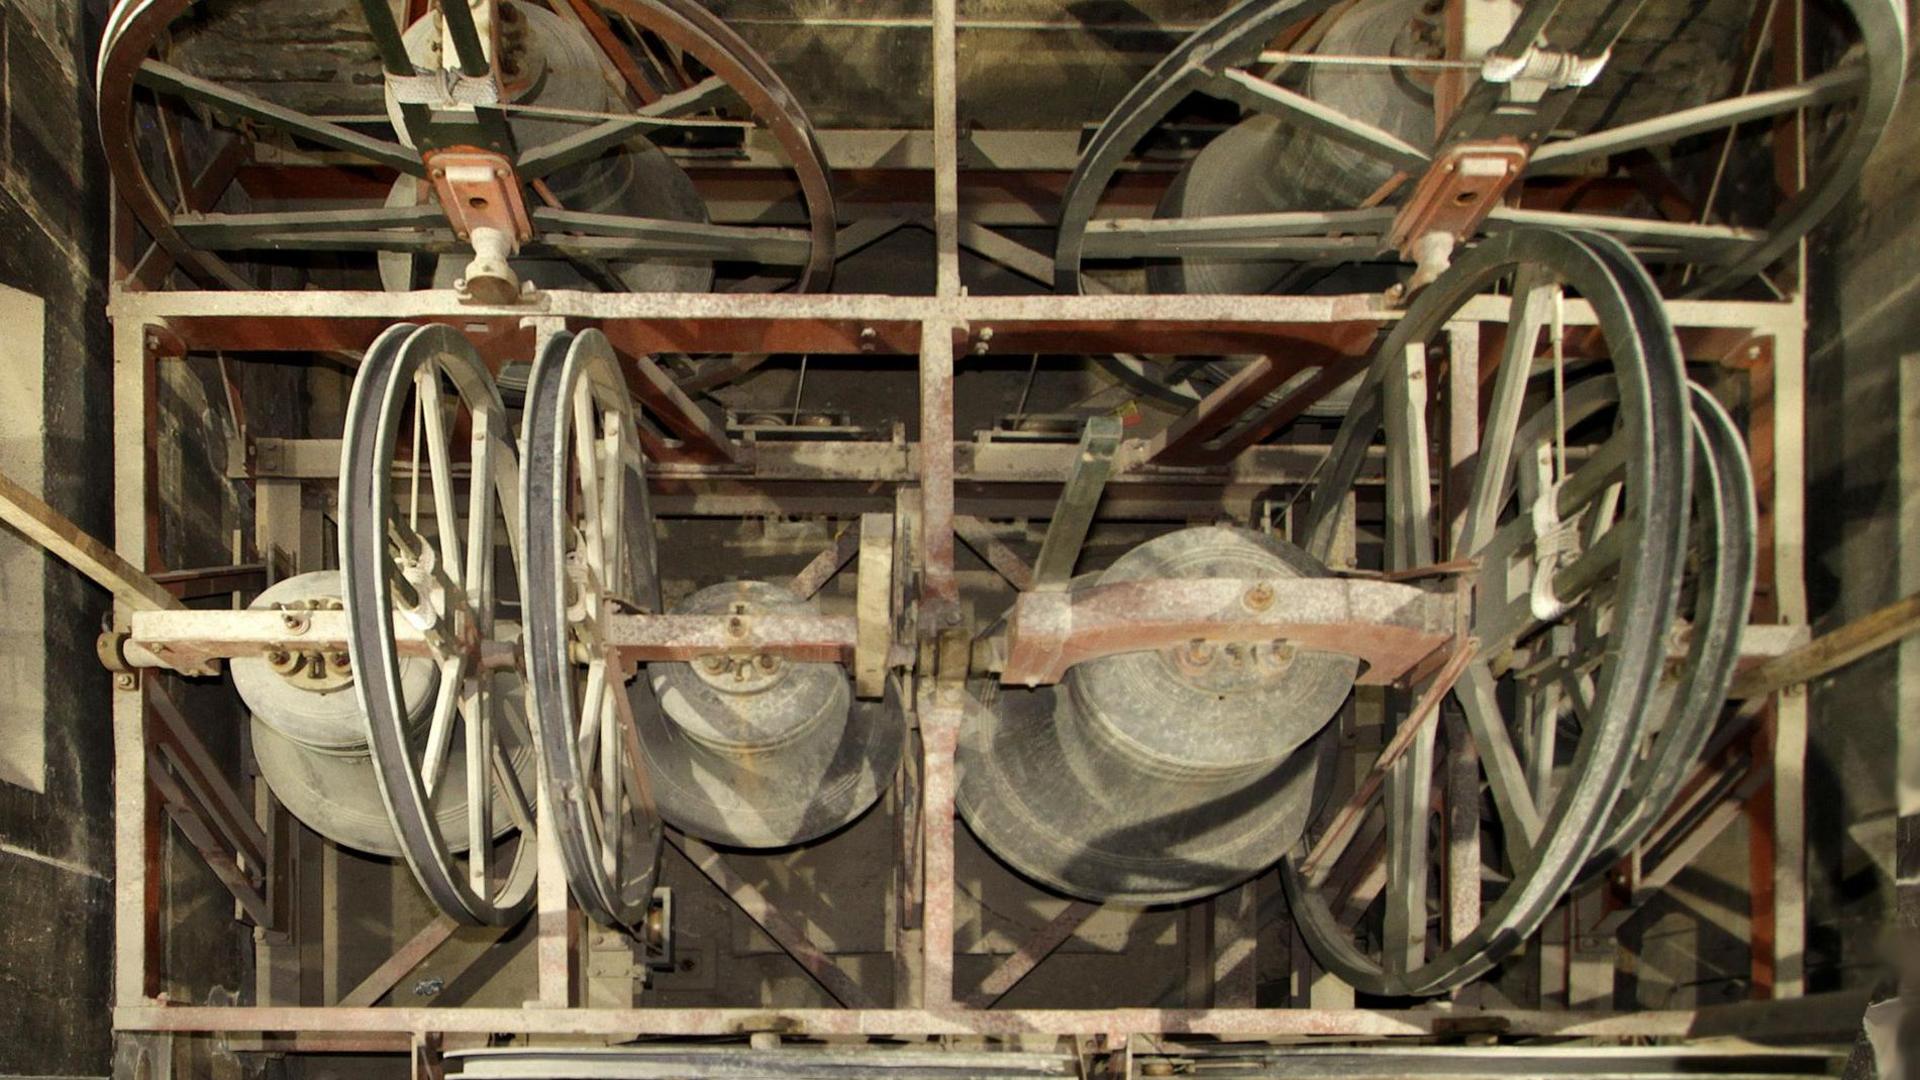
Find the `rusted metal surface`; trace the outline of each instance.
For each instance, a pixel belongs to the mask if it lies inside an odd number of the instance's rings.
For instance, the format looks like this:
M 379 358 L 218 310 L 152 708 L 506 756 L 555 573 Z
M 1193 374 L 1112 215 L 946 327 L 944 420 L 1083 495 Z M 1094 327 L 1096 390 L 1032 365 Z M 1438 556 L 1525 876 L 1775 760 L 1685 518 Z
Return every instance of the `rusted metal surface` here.
M 1399 211 L 1387 237 L 1390 245 L 1412 259 L 1416 242 L 1435 232 L 1454 239 L 1472 236 L 1509 187 L 1518 179 L 1528 159 L 1528 148 L 1511 138 L 1486 142 L 1463 142 L 1454 144 L 1428 167 Z
M 634 394 L 650 416 L 679 438 L 704 459 L 730 462 L 734 456 L 733 446 L 723 429 L 683 392 L 648 355 L 631 358 L 629 381 Z
M 811 560 L 789 583 L 788 588 L 803 599 L 812 598 L 859 550 L 861 539 L 861 529 L 849 526 L 841 529 L 832 542 Z
M 954 406 L 953 387 L 956 326 L 930 320 L 922 329 L 919 372 L 921 456 L 920 465 L 921 599 L 927 613 L 938 623 L 957 616 L 958 587 L 954 575 Z
M 534 230 L 522 195 L 523 185 L 515 176 L 512 164 L 504 154 L 473 147 L 452 147 L 427 151 L 423 156 L 435 191 L 456 235 L 466 240 L 478 228 L 493 228 L 519 243 L 531 238 Z
M 1363 684 L 1392 684 L 1443 645 L 1453 633 L 1454 598 L 1405 585 L 1357 579 L 1284 579 L 1264 581 L 1229 579 L 1110 582 L 1071 594 L 1023 593 L 1009 617 L 1007 659 L 1001 679 L 1004 684 L 1034 686 L 1058 682 L 1072 665 L 1102 656 L 1167 648 L 1196 641 L 1245 643 L 1283 641 L 1302 649 L 1359 656 L 1369 664 L 1358 680 Z
M 955 535 L 1017 590 L 1026 591 L 1033 586 L 1033 571 L 1031 566 L 1007 545 L 992 534 L 990 526 L 980 518 L 960 513 L 954 518 Z
M 1865 1001 L 1864 993 L 1842 992 L 1780 1002 L 1744 1003 L 1695 1009 L 1628 1012 L 1499 1009 L 1477 1010 L 1465 1017 L 1452 1010 L 1334 1009 L 1233 1009 L 995 1010 L 933 1009 L 645 1009 L 548 1010 L 509 1008 L 270 1008 L 142 1005 L 114 1009 L 114 1025 L 122 1031 L 496 1033 L 711 1035 L 764 1031 L 787 1034 L 885 1036 L 890 1035 L 1145 1034 L 1261 1037 L 1320 1036 L 1369 1039 L 1457 1034 L 1601 1039 L 1696 1038 L 1766 1034 L 1774 1038 L 1851 1037 Z
M 683 661 L 710 654 L 773 655 L 797 661 L 841 663 L 851 661 L 857 638 L 857 620 L 850 616 L 827 616 L 805 611 L 782 610 L 736 615 L 699 615 L 613 616 L 606 621 L 602 642 L 611 654 L 630 662 Z
M 954 1001 L 954 946 L 955 842 L 957 782 L 955 760 L 963 713 L 971 700 L 958 685 L 936 685 L 931 679 L 920 682 L 919 722 L 923 755 L 921 778 L 923 847 L 922 866 L 926 882 L 921 915 L 923 954 L 921 1003 L 929 1009 L 950 1008 Z
M 1147 456 L 1149 461 L 1180 463 L 1191 459 L 1196 451 L 1229 427 L 1272 392 L 1304 368 L 1294 359 L 1277 360 L 1271 355 L 1262 355 L 1244 366 L 1219 387 L 1198 402 L 1183 416 L 1154 438 Z

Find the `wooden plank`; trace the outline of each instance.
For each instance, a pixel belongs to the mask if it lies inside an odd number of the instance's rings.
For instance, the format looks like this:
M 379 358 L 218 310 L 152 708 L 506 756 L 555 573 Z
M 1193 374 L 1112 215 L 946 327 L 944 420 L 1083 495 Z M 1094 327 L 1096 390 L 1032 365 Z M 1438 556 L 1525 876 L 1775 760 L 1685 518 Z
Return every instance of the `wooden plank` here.
M 9 477 L 0 473 L 0 520 L 107 590 L 126 607 L 137 610 L 181 609 L 185 606 L 170 591 Z
M 876 699 L 883 696 L 893 633 L 893 607 L 894 519 L 890 514 L 866 514 L 861 516 L 856 573 L 856 633 L 854 653 L 855 695 L 865 699 Z
M 1738 700 L 1751 700 L 1820 678 L 1920 631 L 1920 592 L 1916 592 L 1848 623 L 1750 669 L 1735 680 L 1728 697 Z

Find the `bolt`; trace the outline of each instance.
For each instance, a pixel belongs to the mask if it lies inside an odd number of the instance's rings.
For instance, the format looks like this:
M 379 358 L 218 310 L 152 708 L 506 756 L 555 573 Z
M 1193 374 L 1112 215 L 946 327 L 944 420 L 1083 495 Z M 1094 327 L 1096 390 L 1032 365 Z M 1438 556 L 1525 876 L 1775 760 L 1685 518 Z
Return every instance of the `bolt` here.
M 136 679 L 134 675 L 130 673 L 122 673 L 115 676 L 115 684 L 118 689 L 123 690 L 133 690 L 136 686 Z
M 1197 640 L 1190 643 L 1186 650 L 1184 658 L 1187 663 L 1193 666 L 1206 666 L 1211 664 L 1216 656 L 1212 645 L 1202 640 Z
M 983 328 L 978 334 L 972 351 L 976 355 L 986 355 L 989 351 L 994 335 L 992 328 Z
M 283 666 L 289 663 L 291 657 L 287 651 L 275 649 L 266 653 L 265 658 L 270 665 L 277 667 Z
M 868 326 L 861 329 L 858 336 L 859 347 L 862 352 L 874 352 L 877 348 L 877 331 L 874 327 Z
M 756 661 L 757 665 L 762 671 L 771 672 L 776 669 L 778 662 L 776 657 L 768 654 L 761 654 L 756 657 Z
M 1261 582 L 1249 589 L 1244 598 L 1246 605 L 1251 609 L 1257 611 L 1265 610 L 1270 607 L 1274 598 L 1273 588 L 1269 583 Z
M 726 657 L 714 654 L 709 654 L 699 658 L 699 662 L 703 670 L 711 674 L 719 674 L 725 671 L 730 665 Z
M 729 635 L 737 637 L 744 636 L 746 632 L 746 625 L 743 618 L 737 615 L 728 619 L 727 626 L 727 631 Z

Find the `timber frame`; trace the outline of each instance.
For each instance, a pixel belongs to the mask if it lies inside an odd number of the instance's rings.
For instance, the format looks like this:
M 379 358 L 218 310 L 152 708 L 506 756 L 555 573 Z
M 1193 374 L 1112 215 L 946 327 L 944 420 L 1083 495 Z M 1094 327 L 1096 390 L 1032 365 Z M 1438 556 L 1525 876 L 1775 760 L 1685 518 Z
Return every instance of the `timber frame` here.
M 975 297 L 960 288 L 959 249 L 1006 241 L 964 217 L 958 194 L 953 0 L 934 2 L 935 112 L 931 142 L 939 282 L 936 295 L 616 295 L 552 292 L 519 306 L 478 306 L 450 293 L 116 291 L 109 310 L 114 328 L 115 551 L 135 569 L 167 577 L 155 559 L 155 364 L 215 352 L 356 352 L 397 321 L 458 325 L 494 364 L 531 357 L 546 334 L 596 326 L 630 356 L 666 352 L 861 354 L 918 371 L 918 440 L 834 443 L 832 455 L 807 455 L 804 444 L 735 444 L 666 392 L 647 404 L 677 436 L 652 467 L 664 512 L 739 516 L 766 512 L 863 514 L 862 541 L 879 514 L 915 515 L 920 537 L 912 552 L 923 657 L 961 626 L 954 553 L 973 516 L 1047 513 L 1079 455 L 1072 443 L 1003 445 L 954 431 L 954 372 L 969 356 L 990 353 L 1240 354 L 1302 345 L 1361 351 L 1395 311 L 1380 297 L 1095 296 Z M 157 997 L 157 808 L 175 809 L 160 748 L 175 728 L 157 672 L 140 668 L 113 675 L 116 766 L 114 1029 L 137 1040 L 211 1031 L 260 1049 L 407 1051 L 423 1062 L 443 1047 L 501 1032 L 602 1038 L 640 1035 L 1072 1036 L 1119 1055 L 1133 1036 L 1204 1035 L 1246 1039 L 1435 1037 L 1457 1032 L 1628 1039 L 1792 1030 L 1823 1008 L 1850 1028 L 1857 1001 L 1786 1003 L 1804 994 L 1806 699 L 1802 687 L 1770 688 L 1745 710 L 1756 723 L 1703 769 L 1667 862 L 1644 867 L 1628 899 L 1654 891 L 1713 835 L 1744 814 L 1754 829 L 1754 985 L 1769 1003 L 1690 1011 L 1253 1008 L 1251 979 L 1206 1009 L 1000 1010 L 988 1006 L 1069 935 L 1091 906 L 1074 905 L 977 989 L 954 985 L 954 751 L 966 692 L 951 665 L 922 669 L 909 710 L 920 733 L 917 801 L 921 856 L 917 934 L 896 926 L 896 943 L 918 940 L 917 981 L 894 1004 L 828 1010 L 588 1008 L 570 995 L 572 965 L 585 962 L 569 925 L 566 880 L 544 851 L 538 913 L 539 996 L 527 1009 L 373 1007 L 359 991 L 332 1007 L 178 1005 Z M 1803 530 L 1804 308 L 1798 297 L 1779 302 L 1673 301 L 1668 307 L 1690 361 L 1718 363 L 1748 381 L 1749 446 L 1761 492 L 1761 597 L 1753 652 L 1780 652 L 1806 625 Z M 1311 446 L 1255 446 L 1222 463 L 1176 466 L 1156 459 L 1164 447 L 1123 439 L 1114 451 L 1106 497 L 1136 517 L 1172 521 L 1225 512 L 1245 517 L 1262 488 L 1305 480 L 1319 456 Z M 248 447 L 269 581 L 274 551 L 314 551 L 314 538 L 299 536 L 301 486 L 335 480 L 337 443 L 258 439 Z M 191 805 L 235 806 L 231 791 L 185 800 L 188 818 L 212 817 L 246 864 L 273 862 L 274 838 Z M 833 966 L 763 899 L 728 890 L 811 971 Z M 272 929 L 273 866 L 242 875 L 262 927 Z M 1507 302 L 1489 297 L 1464 309 L 1454 328 L 1463 335 L 1506 317 Z M 1624 916 L 1614 909 L 1561 936 L 1569 941 L 1613 930 Z M 1012 577 L 1035 572 L 1002 551 L 994 564 Z M 1592 324 L 1584 304 L 1568 302 L 1568 325 Z M 140 607 L 122 596 L 115 617 L 125 625 Z M 831 553 L 830 573 L 856 553 Z

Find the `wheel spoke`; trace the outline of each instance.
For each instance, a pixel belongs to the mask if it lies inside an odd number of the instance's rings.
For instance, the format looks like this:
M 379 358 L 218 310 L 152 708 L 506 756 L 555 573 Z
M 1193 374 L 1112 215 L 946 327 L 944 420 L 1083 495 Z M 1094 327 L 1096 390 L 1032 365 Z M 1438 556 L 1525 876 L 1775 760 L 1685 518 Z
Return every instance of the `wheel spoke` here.
M 450 755 L 454 722 L 458 715 L 458 704 L 468 664 L 464 655 L 444 660 L 439 666 L 439 680 L 429 722 L 428 734 L 422 758 L 421 772 L 424 789 L 430 800 L 434 797 L 445 774 Z
M 1540 332 L 1546 324 L 1560 287 L 1540 267 L 1529 264 L 1516 273 L 1506 338 L 1477 458 L 1467 515 L 1457 549 L 1463 555 L 1475 555 L 1492 534 L 1500 508 L 1505 501 L 1506 479 L 1510 472 L 1514 438 L 1519 422 Z
M 1470 662 L 1457 688 L 1459 699 L 1488 780 L 1495 806 L 1504 827 L 1515 865 L 1522 864 L 1541 834 L 1541 815 L 1531 795 L 1526 772 L 1513 746 L 1497 702 L 1494 675 L 1483 661 Z
M 362 233 L 375 241 L 408 242 L 409 233 L 397 232 L 384 238 L 379 231 L 445 227 L 446 215 L 436 203 L 414 206 L 386 207 L 357 207 L 342 210 L 292 211 L 261 213 L 193 213 L 175 216 L 173 228 L 196 247 L 208 250 L 241 250 L 297 246 L 301 237 Z
M 480 896 L 490 896 L 491 888 L 493 790 L 490 781 L 495 748 L 493 727 L 488 716 L 492 703 L 488 676 L 483 674 L 477 678 L 469 678 L 460 696 L 466 736 L 467 816 L 469 851 L 469 885 Z
M 601 592 L 605 591 L 607 570 L 603 530 L 607 524 L 598 519 L 602 506 L 604 480 L 600 466 L 597 435 L 598 428 L 590 380 L 582 379 L 576 387 L 570 402 L 572 417 L 572 448 L 577 476 L 582 554 L 587 578 Z M 590 607 L 603 599 L 602 594 L 585 597 Z M 589 621 L 598 620 L 598 611 L 589 611 Z
M 616 709 L 604 708 L 599 711 L 601 731 L 598 758 L 599 801 L 601 815 L 599 833 L 602 863 L 605 870 L 617 884 L 619 877 L 618 851 L 621 846 L 620 837 L 626 826 L 625 816 L 622 812 L 623 772 L 620 761 L 622 744 L 615 727 L 617 716 Z
M 1677 111 L 1574 138 L 1547 143 L 1532 154 L 1531 163 L 1536 166 L 1672 143 L 1688 136 L 1857 97 L 1866 84 L 1868 74 L 1863 64 L 1850 64 L 1793 86 L 1746 94 Z
M 572 135 L 543 144 L 522 154 L 515 166 L 521 180 L 529 182 L 591 158 L 626 141 L 637 134 L 675 124 L 687 115 L 716 106 L 733 95 L 731 87 L 717 76 L 711 76 L 695 85 L 665 96 L 635 111 L 632 116 L 608 119 Z
M 589 662 L 580 703 L 580 711 L 575 741 L 581 760 L 591 760 L 594 756 L 603 725 L 600 714 L 606 710 L 607 664 L 604 658 L 596 657 Z
M 603 485 L 599 528 L 604 568 L 602 572 L 602 589 L 607 596 L 630 602 L 632 598 L 631 569 L 627 549 L 627 538 L 623 527 L 628 479 L 627 462 L 623 453 L 624 437 L 619 427 L 630 421 L 617 411 L 610 410 L 602 414 L 607 429 L 597 448 L 601 458 L 601 472 L 607 479 Z
M 770 265 L 793 266 L 807 264 L 813 247 L 809 234 L 799 229 L 734 226 L 544 208 L 532 210 L 532 223 L 543 233 L 541 245 L 564 253 L 622 258 L 669 257 L 755 262 Z
M 1414 175 L 1421 174 L 1432 161 L 1429 155 L 1387 131 L 1308 97 L 1275 85 L 1245 71 L 1230 68 L 1220 72 L 1205 88 L 1207 93 L 1226 98 L 1245 107 L 1272 114 L 1300 124 L 1338 143 L 1379 158 Z
M 386 142 L 276 104 L 265 99 L 211 82 L 150 58 L 141 64 L 135 81 L 158 91 L 169 93 L 272 126 L 414 176 L 425 176 L 425 169 L 417 151 L 397 143 Z
M 513 769 L 506 750 L 496 738 L 494 747 L 493 774 L 502 803 L 516 829 L 529 840 L 535 836 L 535 819 L 533 807 L 517 772 Z
M 1695 263 L 1730 262 L 1743 257 L 1768 236 L 1764 231 L 1709 224 L 1679 222 L 1621 216 L 1554 211 L 1498 206 L 1487 215 L 1486 228 L 1545 227 L 1573 231 L 1594 231 L 1607 234 L 1631 246 L 1645 258 L 1665 253 Z
M 1383 247 L 1379 237 L 1393 221 L 1396 211 L 1389 207 L 1357 210 L 1256 213 L 1169 219 L 1141 218 L 1102 218 L 1088 222 L 1084 253 L 1086 258 L 1193 257 L 1217 252 L 1266 252 L 1268 257 L 1306 258 L 1317 256 L 1349 256 L 1353 250 L 1376 252 Z
M 1423 723 L 1408 754 L 1394 765 L 1387 779 L 1387 880 L 1385 920 L 1383 927 L 1385 968 L 1391 973 L 1415 970 L 1425 962 L 1429 868 L 1429 828 L 1437 726 Z
M 425 440 L 436 527 L 436 544 L 442 570 L 452 582 L 461 583 L 465 581 L 461 533 L 455 518 L 457 504 L 454 497 L 453 465 L 437 366 L 430 362 L 421 365 L 414 374 L 415 391 L 421 404 L 421 415 L 425 423 Z

